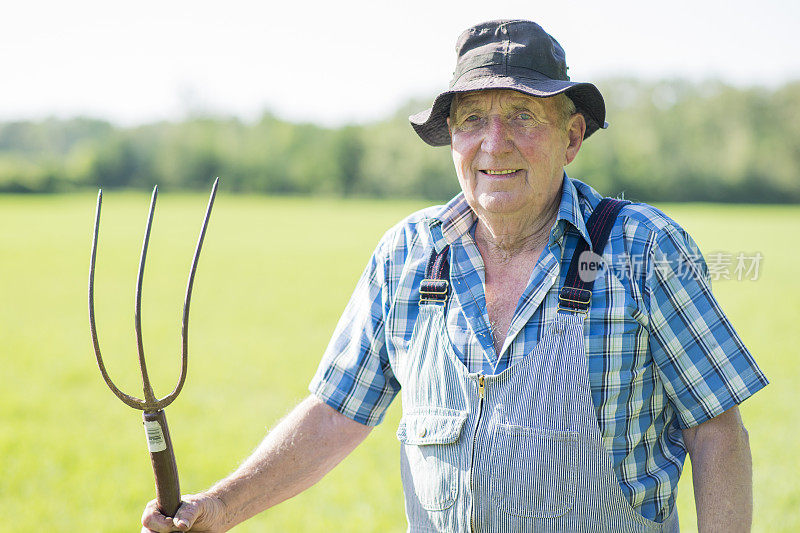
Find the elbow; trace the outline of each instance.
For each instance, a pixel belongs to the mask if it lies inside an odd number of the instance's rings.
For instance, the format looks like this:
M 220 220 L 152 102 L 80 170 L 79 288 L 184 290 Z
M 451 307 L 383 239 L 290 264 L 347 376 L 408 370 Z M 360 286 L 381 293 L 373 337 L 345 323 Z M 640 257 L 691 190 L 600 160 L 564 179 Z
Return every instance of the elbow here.
M 748 448 L 749 448 L 749 434 L 747 430 L 743 424 L 741 427 L 741 438 L 744 445 Z
M 749 438 L 749 434 L 747 430 L 743 424 L 740 430 L 740 447 L 746 457 L 748 462 L 751 462 L 751 454 Z
M 737 411 L 735 419 L 736 423 L 734 426 L 736 433 L 736 440 L 743 449 L 749 450 L 749 434 L 746 428 L 740 415 Z

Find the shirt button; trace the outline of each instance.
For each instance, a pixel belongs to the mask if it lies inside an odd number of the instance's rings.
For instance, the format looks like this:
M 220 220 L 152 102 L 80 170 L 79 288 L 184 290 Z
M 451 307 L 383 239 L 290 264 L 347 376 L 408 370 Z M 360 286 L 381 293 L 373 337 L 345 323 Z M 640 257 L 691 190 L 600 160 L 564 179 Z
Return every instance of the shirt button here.
M 420 429 L 418 433 L 419 438 L 421 438 L 425 437 L 427 433 L 427 429 L 423 427 L 423 428 Z

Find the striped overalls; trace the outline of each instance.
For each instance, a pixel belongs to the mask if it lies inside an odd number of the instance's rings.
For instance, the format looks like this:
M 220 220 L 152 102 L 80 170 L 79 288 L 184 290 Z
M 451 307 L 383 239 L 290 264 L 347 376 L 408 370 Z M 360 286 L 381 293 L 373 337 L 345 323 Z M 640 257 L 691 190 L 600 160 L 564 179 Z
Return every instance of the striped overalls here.
M 581 243 L 574 256 L 560 295 L 561 307 L 532 352 L 496 376 L 469 373 L 454 351 L 447 334 L 444 312 L 448 294 L 448 250 L 432 255 L 421 289 L 420 310 L 408 352 L 394 370 L 401 385 L 403 416 L 396 434 L 401 443 L 401 469 L 409 531 L 474 532 L 557 532 L 582 531 L 635 532 L 678 532 L 677 514 L 674 510 L 662 525 L 646 519 L 633 509 L 619 486 L 609 454 L 604 449 L 591 395 L 585 350 L 584 319 L 589 306 L 593 279 L 585 280 L 579 262 L 586 259 L 587 243 Z M 601 252 L 623 202 L 606 199 L 599 204 L 586 224 L 595 250 Z

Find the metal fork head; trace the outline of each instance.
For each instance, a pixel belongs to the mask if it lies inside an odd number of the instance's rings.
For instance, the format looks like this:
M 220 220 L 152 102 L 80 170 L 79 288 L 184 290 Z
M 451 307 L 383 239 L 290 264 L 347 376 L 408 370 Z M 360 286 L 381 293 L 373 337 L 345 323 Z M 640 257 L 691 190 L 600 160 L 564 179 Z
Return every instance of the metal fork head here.
M 94 305 L 94 278 L 102 198 L 102 189 L 98 192 L 89 276 L 89 310 L 91 335 L 97 362 L 104 380 L 114 394 L 129 406 L 147 412 L 157 412 L 173 402 L 180 392 L 184 384 L 187 372 L 188 350 L 188 320 L 192 289 L 198 261 L 218 186 L 219 178 L 213 184 L 205 215 L 194 253 L 187 284 L 184 302 L 181 334 L 182 346 L 181 370 L 178 383 L 171 393 L 159 399 L 154 395 L 147 371 L 141 329 L 141 297 L 144 268 L 158 190 L 157 185 L 153 190 L 140 258 L 135 300 L 135 330 L 143 388 L 144 400 L 123 392 L 114 384 L 109 375 L 102 359 L 96 328 Z

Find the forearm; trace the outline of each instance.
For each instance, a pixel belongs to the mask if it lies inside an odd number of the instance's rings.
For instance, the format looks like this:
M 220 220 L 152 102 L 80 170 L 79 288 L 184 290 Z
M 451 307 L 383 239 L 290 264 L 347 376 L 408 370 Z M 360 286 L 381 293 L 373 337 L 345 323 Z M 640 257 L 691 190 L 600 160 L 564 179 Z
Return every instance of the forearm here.
M 345 457 L 367 436 L 371 428 L 348 419 L 314 397 L 309 397 L 301 403 L 268 434 L 252 455 L 233 473 L 210 489 L 207 494 L 222 500 L 225 508 L 223 530 L 227 529 L 301 492 L 316 483 Z
M 693 476 L 693 482 L 699 533 L 720 532 L 750 532 L 752 520 L 752 463 L 748 436 L 737 411 L 724 413 L 720 416 L 728 419 L 724 425 L 718 425 L 715 431 L 704 431 L 703 425 L 699 426 L 690 452 Z

